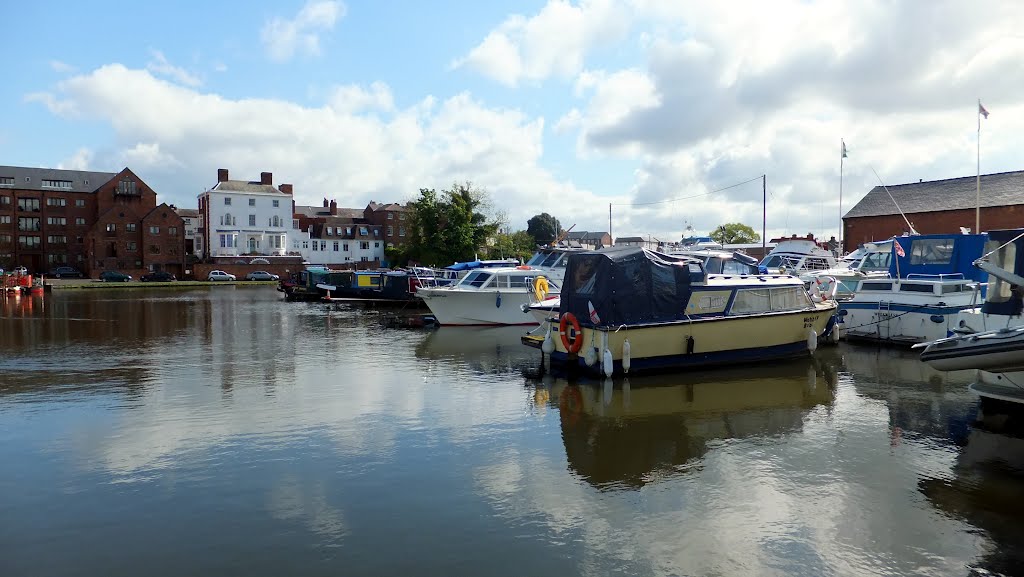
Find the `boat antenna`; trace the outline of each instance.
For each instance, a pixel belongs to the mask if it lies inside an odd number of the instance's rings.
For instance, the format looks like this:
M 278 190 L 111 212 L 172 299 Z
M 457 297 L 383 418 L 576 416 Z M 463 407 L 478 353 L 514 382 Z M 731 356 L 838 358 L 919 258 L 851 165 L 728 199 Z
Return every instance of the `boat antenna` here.
M 874 169 L 874 168 L 869 165 L 869 166 L 881 185 L 888 195 L 894 204 L 907 225 L 911 234 L 916 235 L 920 234 L 916 230 L 907 218 L 882 180 Z

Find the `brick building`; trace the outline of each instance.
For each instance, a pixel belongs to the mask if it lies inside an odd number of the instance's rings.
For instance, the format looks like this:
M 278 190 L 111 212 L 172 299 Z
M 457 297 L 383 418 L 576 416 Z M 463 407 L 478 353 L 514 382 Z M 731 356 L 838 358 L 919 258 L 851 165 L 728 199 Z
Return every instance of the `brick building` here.
M 357 267 L 375 268 L 380 266 L 384 260 L 385 239 L 384 226 L 373 224 L 365 217 L 369 209 L 362 210 L 338 207 L 336 200 L 328 201 L 325 197 L 322 207 L 298 206 L 294 208 L 294 230 L 292 250 L 300 252 L 307 263 L 323 265 L 346 265 Z
M 118 270 L 136 276 L 155 270 L 166 270 L 181 275 L 184 263 L 184 238 L 182 221 L 167 204 L 157 204 L 157 193 L 128 168 L 116 173 L 0 166 L 0 267 L 24 266 L 34 273 L 45 273 L 58 266 L 72 265 L 95 279 L 103 270 Z
M 866 242 L 885 239 L 908 232 L 908 227 L 900 213 L 901 208 L 916 231 L 922 234 L 957 233 L 962 227 L 974 230 L 976 217 L 976 176 L 888 186 L 888 194 L 883 186 L 875 187 L 843 217 L 843 252 L 849 252 Z M 981 175 L 980 208 L 980 231 L 1024 227 L 1024 171 Z
M 363 212 L 363 217 L 367 223 L 381 227 L 386 248 L 390 248 L 404 245 L 407 239 L 409 222 L 408 221 L 409 209 L 405 206 L 395 203 L 382 205 L 371 200 Z

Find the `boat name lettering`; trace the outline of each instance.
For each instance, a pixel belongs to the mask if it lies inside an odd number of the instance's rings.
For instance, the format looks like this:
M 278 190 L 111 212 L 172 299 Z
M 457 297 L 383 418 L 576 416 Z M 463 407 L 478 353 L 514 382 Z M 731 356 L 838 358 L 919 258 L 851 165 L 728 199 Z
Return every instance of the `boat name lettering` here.
M 804 328 L 813 328 L 815 322 L 818 320 L 819 316 L 817 314 L 816 316 L 804 317 L 803 321 L 804 323 Z

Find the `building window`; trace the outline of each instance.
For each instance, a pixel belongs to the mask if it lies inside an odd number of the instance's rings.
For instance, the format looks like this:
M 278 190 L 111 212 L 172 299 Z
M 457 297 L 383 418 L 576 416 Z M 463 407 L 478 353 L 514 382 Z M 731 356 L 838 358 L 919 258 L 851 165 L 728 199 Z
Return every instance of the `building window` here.
M 138 193 L 136 182 L 127 178 L 126 178 L 118 182 L 117 190 L 116 193 L 120 195 L 137 195 Z
M 404 221 L 406 218 L 406 217 L 405 213 L 400 213 L 400 220 Z
M 368 235 L 368 231 L 366 227 L 361 227 L 360 226 L 359 231 L 360 236 L 364 236 Z
M 0 234 L 0 245 L 7 245 L 11 244 L 13 239 L 11 235 Z
M 0 177 L 0 185 L 14 185 L 15 181 L 14 177 Z
M 389 220 L 393 220 L 394 216 L 394 213 L 390 212 L 388 212 L 387 215 L 387 219 Z
M 43 179 L 41 182 L 41 186 L 44 188 L 49 188 L 68 189 L 72 188 L 72 182 L 67 180 L 53 180 Z
M 394 233 L 393 230 L 393 226 L 389 225 L 387 228 L 387 232 L 386 235 L 390 237 L 391 235 L 392 237 Z
M 66 224 L 66 217 L 47 217 L 47 225 L 63 226 L 67 225 Z
M 380 229 L 373 229 L 374 237 L 379 237 Z
M 86 223 L 86 219 L 81 217 L 77 217 L 75 220 L 75 224 L 84 226 Z
M 108 223 L 105 228 L 106 232 L 111 233 L 117 232 L 116 231 L 116 224 L 114 223 Z
M 136 242 L 132 241 L 128 241 L 126 245 L 128 251 L 133 252 L 137 251 L 137 246 Z
M 135 232 L 136 230 L 136 223 L 127 223 L 126 226 L 126 231 L 129 232 Z
M 26 249 L 39 249 L 41 237 L 37 236 L 19 236 L 19 248 Z
M 37 217 L 18 217 L 18 230 L 23 231 L 36 231 L 40 230 L 41 219 Z
M 150 226 L 149 229 L 149 233 L 153 235 L 159 235 L 160 233 L 160 227 L 156 226 Z
M 66 255 L 62 254 L 49 254 L 47 257 L 48 262 L 52 265 L 57 265 L 66 264 L 67 260 Z
M 360 242 L 360 249 L 364 250 L 368 250 L 369 248 L 369 242 L 363 241 L 364 242 Z
M 339 244 L 341 244 L 337 241 L 334 241 L 333 244 L 333 250 L 334 252 L 338 252 L 339 250 Z
M 272 201 L 272 205 L 274 208 L 278 208 L 279 206 L 280 201 L 276 199 Z
M 76 199 L 75 202 L 75 206 L 80 208 L 86 206 L 86 202 L 85 199 Z
M 379 248 L 380 246 L 380 242 L 375 242 L 374 245 L 375 248 Z
M 400 226 L 399 229 L 399 236 L 405 237 L 405 230 L 404 226 Z
M 343 247 L 342 249 L 344 252 L 348 252 L 349 250 L 349 244 L 347 243 L 343 243 Z
M 67 244 L 67 237 L 60 235 L 49 235 L 47 239 L 48 244 Z
M 65 207 L 67 202 L 65 198 L 47 198 L 47 206 L 56 207 Z
M 368 262 L 369 261 L 369 257 L 365 256 L 362 256 L 360 259 L 360 261 L 364 262 Z
M 304 240 L 302 243 L 302 248 L 304 249 L 308 249 L 309 247 L 309 241 Z
M 326 230 L 326 234 L 329 236 L 333 236 L 333 228 L 331 227 L 327 227 Z
M 9 206 L 11 203 L 11 197 L 6 195 L 0 195 L 0 206 Z
M 252 198 L 249 198 L 248 201 L 248 205 L 251 206 L 255 206 L 256 204 L 256 199 Z
M 40 200 L 37 198 L 18 198 L 18 210 L 22 211 L 39 212 L 40 208 Z
M 231 204 L 231 198 L 229 197 L 225 197 L 224 200 L 224 205 L 226 206 L 230 206 Z
M 0 215 L 0 224 L 11 224 L 11 216 L 7 215 Z
M 178 231 L 177 227 L 168 227 L 168 232 L 169 236 L 177 236 L 178 232 Z
M 315 241 L 312 244 L 312 250 L 314 251 L 318 251 L 319 242 Z
M 347 227 L 346 226 L 345 231 L 346 236 L 351 236 L 352 232 L 352 228 L 351 227 Z
M 235 235 L 231 234 L 219 234 L 220 248 L 235 248 L 236 244 L 236 239 Z
M 256 224 L 256 215 L 254 214 L 250 214 L 248 219 L 249 225 L 250 226 L 255 226 Z

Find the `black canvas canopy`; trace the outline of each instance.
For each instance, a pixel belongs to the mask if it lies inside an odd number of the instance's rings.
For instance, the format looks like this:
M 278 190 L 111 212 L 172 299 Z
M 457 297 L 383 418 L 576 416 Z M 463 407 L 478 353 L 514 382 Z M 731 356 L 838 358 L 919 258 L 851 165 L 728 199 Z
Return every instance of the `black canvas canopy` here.
M 667 255 L 640 247 L 626 246 L 574 253 L 569 256 L 561 293 L 561 313 L 570 312 L 584 325 L 616 325 L 675 320 L 683 318 L 691 283 L 703 281 L 705 274 L 701 262 L 688 257 Z M 591 319 L 590 304 L 594 309 L 599 320 L 595 322 Z

